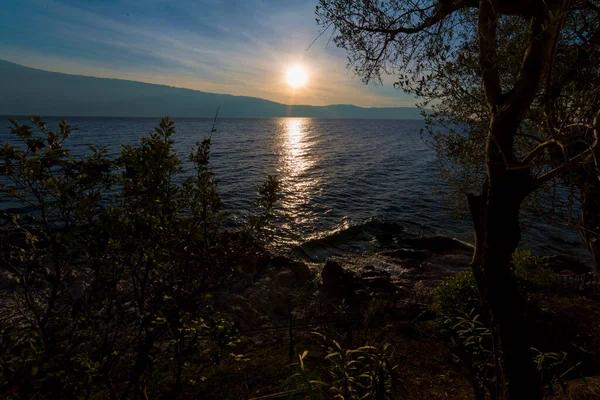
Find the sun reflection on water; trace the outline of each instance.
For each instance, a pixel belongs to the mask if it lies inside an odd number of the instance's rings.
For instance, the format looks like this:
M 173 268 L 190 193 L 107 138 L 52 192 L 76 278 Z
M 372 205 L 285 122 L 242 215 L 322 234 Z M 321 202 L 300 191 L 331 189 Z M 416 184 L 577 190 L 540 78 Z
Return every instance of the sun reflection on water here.
M 309 225 L 313 224 L 316 217 L 309 204 L 318 191 L 319 181 L 311 171 L 319 161 L 315 147 L 318 143 L 312 136 L 312 120 L 308 118 L 286 118 L 280 120 L 279 139 L 280 150 L 279 167 L 279 174 L 282 184 L 282 198 L 281 203 L 287 222 L 285 227 L 293 230 L 296 224 Z
M 310 147 L 306 136 L 310 123 L 310 119 L 285 119 L 284 141 L 283 145 L 284 153 L 284 165 L 289 178 L 300 176 L 310 165 L 312 160 L 308 151 Z

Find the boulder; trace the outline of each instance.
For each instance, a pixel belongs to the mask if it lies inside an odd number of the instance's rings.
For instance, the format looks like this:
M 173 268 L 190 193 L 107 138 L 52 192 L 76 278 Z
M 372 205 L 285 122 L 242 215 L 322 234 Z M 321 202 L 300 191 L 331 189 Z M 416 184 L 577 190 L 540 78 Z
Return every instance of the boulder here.
M 289 270 L 293 273 L 300 284 L 304 284 L 312 279 L 312 276 L 309 267 L 305 264 L 301 262 L 293 260 L 289 258 L 282 256 L 276 256 L 271 259 L 271 266 L 280 269 L 285 268 Z
M 574 257 L 563 255 L 554 255 L 552 256 L 546 256 L 542 257 L 538 264 L 540 267 L 548 269 L 556 273 L 567 270 L 575 273 L 576 274 L 585 274 L 591 271 L 591 267 Z
M 351 298 L 358 287 L 355 283 L 352 275 L 344 270 L 343 267 L 336 262 L 332 261 L 327 261 L 321 273 L 323 284 L 321 291 L 322 295 L 328 298 Z
M 273 283 L 278 286 L 281 287 L 290 287 L 294 286 L 297 282 L 297 278 L 296 276 L 292 271 L 288 270 L 284 270 L 276 274 L 272 279 Z

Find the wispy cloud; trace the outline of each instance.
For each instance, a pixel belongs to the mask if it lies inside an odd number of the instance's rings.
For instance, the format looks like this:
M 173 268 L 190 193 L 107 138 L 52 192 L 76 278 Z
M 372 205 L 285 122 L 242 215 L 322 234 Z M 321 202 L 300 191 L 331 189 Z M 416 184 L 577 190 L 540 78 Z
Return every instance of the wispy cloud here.
M 366 86 L 345 69 L 345 54 L 332 46 L 325 48 L 326 38 L 305 51 L 318 33 L 313 14 L 314 2 L 285 2 L 270 0 L 224 1 L 208 0 L 199 2 L 186 0 L 174 2 L 160 0 L 134 1 L 89 1 L 25 0 L 0 9 L 0 19 L 8 22 L 0 26 L 0 51 L 3 58 L 37 68 L 69 73 L 144 81 L 213 92 L 260 97 L 285 103 L 316 105 L 350 103 L 366 106 L 389 106 L 414 105 L 414 100 L 388 87 Z M 309 79 L 307 86 L 294 91 L 283 81 L 287 67 L 300 63 L 307 71 Z

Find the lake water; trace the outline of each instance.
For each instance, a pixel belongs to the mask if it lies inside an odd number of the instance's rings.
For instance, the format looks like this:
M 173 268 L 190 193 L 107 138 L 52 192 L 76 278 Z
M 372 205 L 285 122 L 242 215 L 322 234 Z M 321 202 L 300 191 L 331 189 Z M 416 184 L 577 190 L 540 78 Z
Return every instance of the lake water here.
M 454 219 L 442 199 L 433 195 L 435 190 L 444 187 L 435 163 L 435 152 L 422 141 L 419 131 L 424 123 L 420 121 L 365 120 L 322 120 L 298 118 L 273 119 L 224 119 L 216 121 L 217 132 L 213 134 L 212 164 L 218 179 L 220 191 L 233 222 L 242 218 L 252 200 L 257 187 L 270 174 L 276 175 L 283 181 L 275 235 L 277 249 L 286 251 L 308 241 L 320 240 L 342 249 L 345 240 L 362 241 L 362 246 L 348 246 L 348 251 L 368 251 L 377 246 L 377 241 L 389 231 L 405 230 L 412 233 L 443 234 L 470 241 L 472 237 L 471 222 Z M 74 155 L 89 151 L 87 144 L 107 145 L 112 155 L 118 154 L 121 144 L 135 143 L 154 128 L 159 119 L 121 118 L 69 118 L 68 123 L 79 128 L 69 141 Z M 586 255 L 576 234 L 566 228 L 539 221 L 524 232 L 522 246 L 540 254 L 564 253 Z M 209 134 L 213 123 L 211 119 L 183 119 L 176 119 L 175 148 L 185 161 L 195 142 Z M 0 143 L 9 140 L 8 128 L 0 131 Z M 58 118 L 44 118 L 50 128 L 56 126 Z M 0 207 L 7 208 L 15 205 L 1 199 Z

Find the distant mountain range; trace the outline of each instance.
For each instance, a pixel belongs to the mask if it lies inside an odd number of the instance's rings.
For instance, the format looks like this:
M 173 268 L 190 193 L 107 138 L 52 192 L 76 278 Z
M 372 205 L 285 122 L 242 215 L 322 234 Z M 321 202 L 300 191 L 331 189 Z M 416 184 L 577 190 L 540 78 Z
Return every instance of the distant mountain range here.
M 126 80 L 100 78 L 43 71 L 0 60 L 0 115 L 88 116 L 143 117 L 159 117 L 165 115 L 176 117 L 213 117 L 218 106 L 220 107 L 219 117 L 301 117 L 353 119 L 422 119 L 418 109 L 411 107 L 383 108 L 366 108 L 350 105 L 335 105 L 323 106 L 287 105 L 258 98 L 209 93 L 193 90 Z

